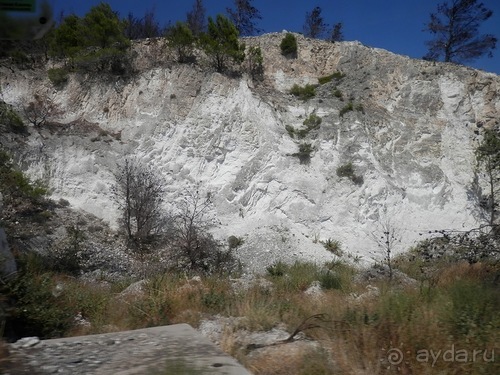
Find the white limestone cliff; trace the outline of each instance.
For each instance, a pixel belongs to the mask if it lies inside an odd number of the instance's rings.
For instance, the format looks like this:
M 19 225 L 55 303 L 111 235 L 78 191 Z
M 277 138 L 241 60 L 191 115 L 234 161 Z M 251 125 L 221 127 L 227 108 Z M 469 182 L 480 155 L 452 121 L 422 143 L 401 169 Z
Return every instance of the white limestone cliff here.
M 500 78 L 496 75 L 449 64 L 439 64 L 411 59 L 361 45 L 355 42 L 331 43 L 310 40 L 299 36 L 299 55 L 296 60 L 280 56 L 279 45 L 282 35 L 278 33 L 247 39 L 247 45 L 260 44 L 264 54 L 265 78 L 263 83 L 254 83 L 247 77 L 229 78 L 199 66 L 175 64 L 168 55 L 154 67 L 142 69 L 133 79 L 104 80 L 94 77 L 72 77 L 65 88 L 56 91 L 46 78 L 31 72 L 5 73 L 2 84 L 3 100 L 18 107 L 36 91 L 52 96 L 65 112 L 59 121 L 67 125 L 56 132 L 46 129 L 31 129 L 25 147 L 19 149 L 18 158 L 31 176 L 47 180 L 54 198 L 65 198 L 73 205 L 114 223 L 118 213 L 110 195 L 116 165 L 127 155 L 137 155 L 163 175 L 168 193 L 166 200 L 168 210 L 188 190 L 198 189 L 213 196 L 214 233 L 222 238 L 235 234 L 246 239 L 238 254 L 250 267 L 258 269 L 275 260 L 302 258 L 321 261 L 333 258 L 317 240 L 336 239 L 342 242 L 344 250 L 367 261 L 384 255 L 372 237 L 380 232 L 382 223 L 389 222 L 400 234 L 399 250 L 406 250 L 430 230 L 471 228 L 483 222 L 475 179 L 475 150 L 477 129 L 494 125 L 500 118 Z M 337 71 L 345 73 L 343 80 L 319 86 L 316 97 L 304 102 L 287 93 L 293 84 L 316 84 L 318 78 Z M 311 132 L 302 140 L 291 138 L 284 126 L 301 128 L 304 120 L 311 112 L 323 118 L 320 129 Z M 352 161 L 357 175 L 364 177 L 361 185 L 336 175 L 337 167 Z M 301 164 L 295 156 L 300 142 L 309 142 L 315 147 L 309 164 Z M 350 98 L 364 110 L 339 114 Z M 343 102 L 332 94 L 334 87 L 342 92 Z

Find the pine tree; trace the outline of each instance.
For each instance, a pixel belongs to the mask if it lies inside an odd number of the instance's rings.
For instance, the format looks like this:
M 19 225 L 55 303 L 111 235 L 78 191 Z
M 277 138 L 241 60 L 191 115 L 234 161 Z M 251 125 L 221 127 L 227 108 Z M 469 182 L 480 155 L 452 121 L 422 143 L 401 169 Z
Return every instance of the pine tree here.
M 436 13 L 431 14 L 431 18 L 424 31 L 429 31 L 435 38 L 425 43 L 429 48 L 428 52 L 424 58 L 430 60 L 438 60 L 442 58 L 445 62 L 463 62 L 472 61 L 484 55 L 492 56 L 492 51 L 496 46 L 497 38 L 490 34 L 486 34 L 480 35 L 479 30 L 480 25 L 491 17 L 493 12 L 484 7 L 483 3 L 477 3 L 477 0 L 452 0 L 438 5 Z
M 343 25 L 341 22 L 335 24 L 332 30 L 330 40 L 332 42 L 339 42 L 344 40 L 344 37 L 342 29 Z
M 191 31 L 194 36 L 198 37 L 202 33 L 206 31 L 206 25 L 205 21 L 206 15 L 206 10 L 203 4 L 203 0 L 196 0 L 191 11 L 187 13 L 187 24 Z
M 125 37 L 124 32 L 127 23 L 120 20 L 116 14 L 106 2 L 93 7 L 82 19 L 75 15 L 71 15 L 65 18 L 56 30 L 50 48 L 50 52 L 53 56 L 69 58 L 71 65 L 76 65 L 80 70 L 95 71 L 101 71 L 109 69 L 117 73 L 123 74 L 126 51 L 130 45 L 130 41 Z
M 178 21 L 174 26 L 170 27 L 167 31 L 167 36 L 166 36 L 168 45 L 176 51 L 178 55 L 178 61 L 182 63 L 189 61 L 190 58 L 192 58 L 192 52 L 195 38 L 191 30 L 186 23 Z
M 236 28 L 229 19 L 222 15 L 218 15 L 215 22 L 209 16 L 208 23 L 208 32 L 202 35 L 201 42 L 201 46 L 207 55 L 212 58 L 214 66 L 218 72 L 223 72 L 227 70 L 228 66 L 228 61 L 231 60 L 238 64 L 242 63 L 245 57 L 245 48 L 244 44 L 240 44 L 238 38 L 239 34 Z
M 238 30 L 241 36 L 246 36 L 253 35 L 258 33 L 263 30 L 258 29 L 255 24 L 254 19 L 262 19 L 259 10 L 251 5 L 252 0 L 234 0 L 235 9 L 227 8 L 226 9 L 229 15 L 229 17 Z
M 253 46 L 249 48 L 247 55 L 248 71 L 253 80 L 259 80 L 263 78 L 264 71 L 263 62 L 264 62 L 260 46 Z
M 103 49 L 111 48 L 124 49 L 128 47 L 130 43 L 124 35 L 125 23 L 119 19 L 117 13 L 113 11 L 109 4 L 101 3 L 94 7 L 86 14 L 82 20 L 85 43 L 87 47 L 99 47 Z
M 324 36 L 327 30 L 328 26 L 324 21 L 323 17 L 321 16 L 321 12 L 322 12 L 321 8 L 317 6 L 311 12 L 307 12 L 305 18 L 305 22 L 303 26 L 303 30 L 304 36 L 311 38 L 320 38 Z
M 49 50 L 49 54 L 56 57 L 73 59 L 85 46 L 84 33 L 82 29 L 82 23 L 80 18 L 75 15 L 69 15 L 64 19 L 59 27 L 55 30 L 53 39 L 51 42 Z
M 161 37 L 163 30 L 158 21 L 155 17 L 155 12 L 154 8 L 150 10 L 147 10 L 142 18 L 138 18 L 134 16 L 132 12 L 129 13 L 125 21 L 126 25 L 124 32 L 126 37 L 131 40 L 150 38 Z

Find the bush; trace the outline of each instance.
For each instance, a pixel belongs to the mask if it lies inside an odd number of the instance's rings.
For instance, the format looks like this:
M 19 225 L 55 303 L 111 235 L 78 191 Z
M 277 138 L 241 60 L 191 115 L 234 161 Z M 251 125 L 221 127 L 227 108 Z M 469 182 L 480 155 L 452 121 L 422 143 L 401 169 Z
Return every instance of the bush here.
M 339 112 L 340 117 L 343 117 L 347 112 L 354 111 L 354 110 L 357 111 L 364 113 L 364 106 L 363 108 L 362 104 L 358 104 L 354 105 L 355 104 L 351 101 L 343 107 Z
M 341 177 L 345 177 L 352 178 L 352 177 L 354 174 L 354 168 L 352 163 L 347 163 L 337 168 L 336 172 L 337 176 Z
M 335 72 L 331 74 L 330 75 L 318 78 L 318 81 L 320 85 L 322 85 L 330 82 L 333 80 L 334 80 L 338 81 L 345 77 L 345 74 L 344 74 L 340 72 Z
M 62 86 L 67 83 L 69 76 L 68 78 L 69 73 L 66 69 L 62 68 L 52 68 L 47 71 L 49 79 L 54 86 Z
M 341 91 L 339 89 L 335 89 L 332 93 L 334 97 L 339 98 L 337 99 L 342 99 L 343 96 Z
M 287 277 L 276 281 L 279 288 L 290 292 L 293 291 L 304 291 L 311 285 L 313 281 L 317 281 L 320 273 L 320 267 L 312 262 L 297 261 L 292 264 L 288 268 L 285 273 Z
M 47 193 L 47 190 L 40 181 L 33 182 L 26 176 L 22 172 L 15 169 L 12 163 L 10 156 L 7 152 L 0 150 L 0 192 L 6 194 L 7 198 L 12 199 L 19 198 L 24 199 L 28 199 L 33 201 L 37 201 L 44 197 Z
M 248 70 L 253 80 L 262 80 L 264 76 L 264 70 L 263 61 L 264 63 L 262 52 L 260 46 L 253 46 L 249 48 L 247 57 L 248 65 Z
M 192 32 L 189 28 L 187 24 L 183 22 L 178 21 L 175 25 L 168 28 L 166 36 L 168 46 L 176 51 L 178 56 L 178 62 L 182 63 L 186 62 L 193 61 L 193 56 L 192 56 L 195 40 L 195 38 Z
M 103 48 L 99 49 L 95 48 L 85 53 L 80 53 L 78 57 L 74 59 L 74 63 L 78 71 L 82 72 L 97 73 L 109 72 L 109 73 L 123 76 L 128 75 L 133 73 L 132 69 L 130 52 L 129 54 L 128 51 L 116 48 Z
M 322 123 L 322 119 L 314 113 L 312 113 L 309 117 L 305 119 L 303 123 L 309 131 L 310 130 L 314 130 L 319 128 L 321 123 Z
M 304 101 L 308 100 L 316 95 L 315 90 L 317 86 L 315 85 L 308 84 L 304 86 L 303 87 L 296 84 L 294 84 L 290 90 L 290 94 L 291 94 L 295 96 Z
M 318 129 L 322 121 L 322 119 L 318 116 L 316 114 L 312 113 L 309 117 L 304 120 L 303 124 L 305 128 L 297 130 L 290 126 L 285 126 L 289 134 L 292 138 L 296 135 L 301 139 L 306 137 L 309 133 L 311 130 L 315 130 Z
M 2 293 L 15 303 L 10 312 L 8 319 L 8 326 L 16 335 L 23 336 L 38 336 L 42 338 L 50 338 L 62 336 L 72 323 L 72 313 L 73 309 L 69 306 L 63 304 L 63 302 L 54 292 L 56 284 L 51 274 L 43 271 L 43 262 L 38 255 L 31 254 L 18 259 L 19 265 L 19 270 L 18 277 L 8 284 L 2 284 Z
M 287 57 L 297 57 L 297 50 L 298 50 L 296 37 L 292 34 L 288 32 L 282 40 L 280 46 L 282 55 L 286 56 Z
M 348 112 L 352 111 L 354 110 L 354 106 L 352 102 L 350 102 L 344 106 L 339 112 L 339 116 L 342 117 Z
M 355 105 L 354 109 L 357 111 L 364 113 L 364 108 L 362 104 L 358 104 L 356 105 Z
M 228 239 L 228 245 L 230 249 L 235 249 L 241 246 L 244 242 L 243 238 L 234 236 L 230 236 Z
M 294 138 L 295 134 L 295 132 L 296 132 L 294 127 L 290 125 L 285 125 L 285 129 L 288 133 L 290 137 Z
M 68 274 L 78 276 L 83 268 L 83 264 L 88 257 L 86 253 L 86 237 L 83 231 L 78 228 L 78 226 L 68 226 L 66 229 L 66 237 L 58 244 L 54 248 L 49 255 L 51 270 Z
M 279 261 L 265 268 L 269 276 L 274 277 L 281 277 L 285 275 L 289 268 L 289 266 L 285 263 L 281 261 Z
M 299 146 L 299 150 L 298 152 L 293 154 L 293 156 L 295 156 L 299 158 L 300 162 L 300 164 L 309 164 L 311 156 L 311 155 L 314 150 L 313 146 L 309 143 L 301 143 Z
M 364 181 L 363 177 L 355 174 L 353 165 L 351 162 L 337 168 L 336 172 L 337 176 L 342 178 L 345 177 L 349 178 L 351 181 L 357 185 L 362 185 Z
M 202 34 L 200 40 L 200 46 L 211 60 L 213 66 L 220 74 L 232 67 L 228 65 L 230 61 L 238 68 L 244 60 L 245 56 L 245 44 L 240 42 L 238 38 L 239 34 L 238 30 L 230 20 L 224 16 L 219 14 L 214 21 L 210 16 L 208 19 L 208 31 Z
M 11 106 L 0 100 L 0 123 L 1 123 L 7 126 L 9 130 L 17 134 L 23 134 L 27 133 L 27 129 L 20 116 L 15 112 Z
M 498 312 L 500 308 L 500 300 L 498 291 L 484 283 L 479 283 L 475 281 L 461 280 L 452 285 L 449 291 L 451 299 L 451 304 L 445 318 L 446 323 L 450 324 L 450 330 L 455 337 L 464 336 L 481 340 L 490 335 L 496 324 L 498 324 Z
M 318 276 L 318 281 L 319 281 L 322 288 L 327 290 L 330 289 L 335 289 L 339 290 L 343 287 L 342 283 L 342 279 L 335 273 L 331 271 L 327 270 L 326 271 L 322 271 Z
M 27 54 L 23 51 L 19 49 L 16 49 L 12 51 L 11 50 L 10 55 L 12 61 L 15 65 L 21 68 L 25 68 L 29 65 L 30 61 L 30 60 Z
M 302 139 L 306 137 L 309 133 L 309 129 L 305 128 L 306 129 L 301 129 L 297 131 L 296 132 L 296 133 L 298 137 L 298 138 Z

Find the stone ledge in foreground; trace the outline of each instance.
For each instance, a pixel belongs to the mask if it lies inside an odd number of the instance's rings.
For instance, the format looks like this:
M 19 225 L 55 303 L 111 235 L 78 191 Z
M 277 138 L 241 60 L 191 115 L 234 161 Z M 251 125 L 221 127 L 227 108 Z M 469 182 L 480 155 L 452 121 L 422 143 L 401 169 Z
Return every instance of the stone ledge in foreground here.
M 183 371 L 191 370 L 193 374 L 251 375 L 252 374 L 233 358 L 223 352 L 207 338 L 203 336 L 188 324 L 173 325 L 110 333 L 66 338 L 43 340 L 31 347 L 14 349 L 29 365 L 37 368 L 36 374 L 52 373 L 77 375 L 82 374 L 111 375 L 160 375 L 166 373 L 170 374 L 175 373 L 176 369 Z

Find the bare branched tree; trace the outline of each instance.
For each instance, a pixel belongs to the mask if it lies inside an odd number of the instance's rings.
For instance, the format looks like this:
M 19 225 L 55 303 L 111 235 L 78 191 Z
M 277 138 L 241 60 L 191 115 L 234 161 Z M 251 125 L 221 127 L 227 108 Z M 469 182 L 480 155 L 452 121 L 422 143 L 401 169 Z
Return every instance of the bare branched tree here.
M 157 172 L 150 167 L 136 159 L 126 158 L 123 165 L 119 166 L 118 171 L 115 177 L 115 184 L 112 189 L 114 197 L 122 212 L 122 224 L 127 233 L 127 237 L 132 244 L 138 245 L 141 250 L 144 243 L 150 236 L 158 233 L 164 221 L 164 216 L 162 208 L 164 189 L 164 182 Z
M 398 231 L 390 220 L 382 220 L 379 224 L 379 230 L 371 234 L 372 239 L 376 242 L 379 248 L 383 250 L 384 254 L 384 263 L 388 268 L 389 276 L 389 280 L 392 280 L 393 276 L 393 265 L 392 261 L 394 252 L 397 246 L 401 241 L 401 237 Z
M 179 212 L 174 221 L 172 237 L 173 255 L 176 260 L 178 268 L 183 270 L 197 273 L 210 274 L 216 273 L 221 274 L 233 272 L 239 265 L 230 250 L 225 248 L 220 242 L 216 240 L 208 230 L 209 222 L 207 215 L 212 204 L 210 194 L 203 198 L 197 190 L 195 193 L 189 193 L 183 202 L 181 203 Z
M 27 104 L 23 106 L 23 111 L 26 118 L 30 123 L 36 127 L 42 126 L 52 119 L 56 117 L 62 113 L 59 107 L 52 99 L 44 95 L 40 94 L 34 94 L 33 98 L 29 100 Z

